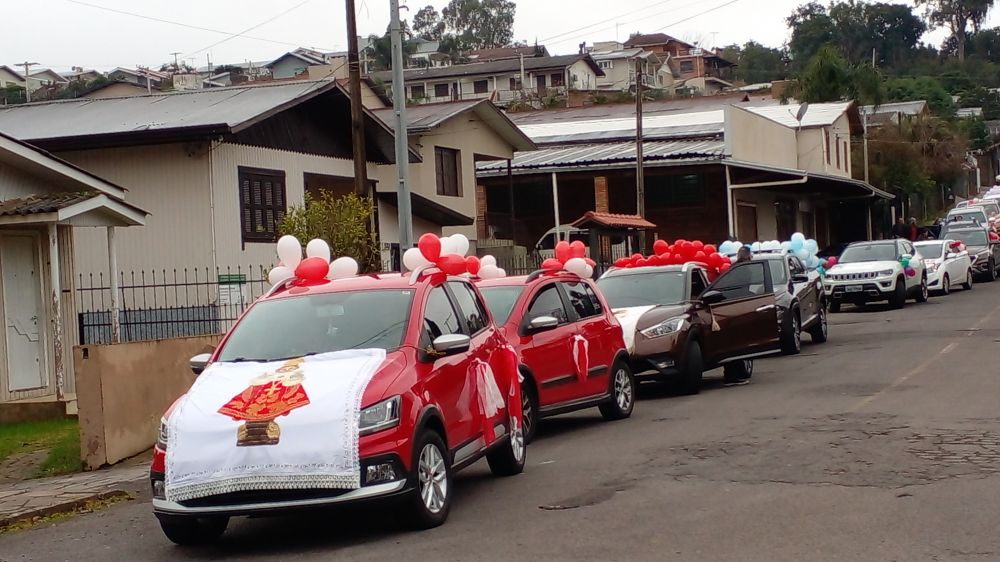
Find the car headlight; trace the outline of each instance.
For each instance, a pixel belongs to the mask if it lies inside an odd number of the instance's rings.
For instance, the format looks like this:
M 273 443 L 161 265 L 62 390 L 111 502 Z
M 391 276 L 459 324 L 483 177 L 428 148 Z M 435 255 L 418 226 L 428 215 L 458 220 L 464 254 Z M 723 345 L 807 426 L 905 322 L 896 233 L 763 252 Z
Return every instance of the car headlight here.
M 400 396 L 396 396 L 378 403 L 361 411 L 359 425 L 360 435 L 364 436 L 388 429 L 399 425 L 400 419 L 400 407 L 401 401 Z
M 879 271 L 878 274 L 879 277 L 891 276 L 895 273 L 893 269 L 889 269 L 887 270 Z
M 682 317 L 675 317 L 645 329 L 640 332 L 647 338 L 656 338 L 661 337 L 675 333 L 681 330 L 685 323 L 685 319 Z
M 167 420 L 165 417 L 160 419 L 160 424 L 159 431 L 157 439 L 157 444 L 159 448 L 165 451 L 167 448 L 169 434 L 168 433 Z
M 926 269 L 930 272 L 932 273 L 937 271 L 939 267 L 939 264 L 935 263 L 933 264 L 927 264 Z

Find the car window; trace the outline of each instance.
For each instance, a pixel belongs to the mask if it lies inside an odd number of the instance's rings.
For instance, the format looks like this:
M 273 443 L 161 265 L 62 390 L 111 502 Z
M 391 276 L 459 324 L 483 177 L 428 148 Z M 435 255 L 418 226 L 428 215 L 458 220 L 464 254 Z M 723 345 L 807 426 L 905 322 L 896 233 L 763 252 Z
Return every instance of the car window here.
M 461 282 L 448 282 L 459 308 L 471 334 L 477 334 L 488 326 L 488 317 L 478 297 L 467 283 Z
M 596 310 L 596 314 L 604 314 L 604 309 L 601 300 L 598 296 L 595 290 L 588 284 L 584 284 L 584 287 L 593 304 L 594 309 Z
M 765 268 L 765 264 L 760 262 L 748 262 L 734 267 L 716 280 L 713 288 L 723 293 L 727 300 L 738 299 L 762 295 L 767 292 Z
M 767 262 L 771 271 L 772 282 L 775 286 L 785 284 L 789 281 L 786 271 L 785 265 L 782 260 L 772 259 L 768 259 Z
M 672 271 L 649 271 L 638 273 L 629 273 L 602 278 L 597 283 L 610 307 L 614 309 L 647 306 L 667 305 L 680 303 L 686 301 L 687 277 L 682 272 Z
M 875 243 L 863 244 L 854 244 L 846 248 L 839 260 L 842 264 L 881 261 L 895 261 L 900 252 L 898 244 L 884 243 Z
M 790 270 L 793 275 L 797 275 L 806 273 L 806 269 L 802 263 L 797 257 L 793 256 L 789 256 L 788 261 Z M 773 282 L 777 283 L 777 280 L 772 279 Z
M 435 287 L 431 292 L 428 298 L 424 316 L 424 331 L 429 343 L 443 335 L 460 334 L 464 333 L 456 313 L 443 287 Z M 377 315 L 377 311 L 372 310 L 371 315 Z
M 944 248 L 944 242 L 932 242 L 918 245 L 917 244 L 916 249 L 922 257 L 929 259 L 939 259 L 942 257 Z
M 524 290 L 524 286 L 487 287 L 480 290 L 493 316 L 495 322 L 499 324 L 506 323 L 512 312 L 514 307 Z
M 907 242 L 903 242 L 904 253 L 906 254 L 913 255 L 915 252 L 914 248 L 911 243 Z
M 568 323 L 568 316 L 565 310 L 556 284 L 551 284 L 542 289 L 533 299 L 528 311 L 527 318 L 529 321 L 540 316 L 551 316 L 556 318 L 561 324 Z
M 695 270 L 691 272 L 691 298 L 698 298 L 707 288 L 708 284 L 703 273 L 699 270 Z
M 588 288 L 584 283 L 578 282 L 564 282 L 562 284 L 570 301 L 570 305 L 575 309 L 578 318 L 584 319 L 600 315 L 602 312 L 599 302 L 588 293 Z

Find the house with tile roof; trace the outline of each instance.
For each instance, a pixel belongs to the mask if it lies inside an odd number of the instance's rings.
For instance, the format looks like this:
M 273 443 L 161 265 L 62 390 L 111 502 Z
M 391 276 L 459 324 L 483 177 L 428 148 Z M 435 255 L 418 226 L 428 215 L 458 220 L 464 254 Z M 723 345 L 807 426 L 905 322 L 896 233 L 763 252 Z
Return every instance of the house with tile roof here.
M 733 88 L 732 80 L 735 63 L 726 59 L 712 49 L 706 49 L 663 33 L 636 34 L 624 43 L 625 48 L 640 48 L 655 53 L 665 60 L 669 58 L 669 63 L 678 76 L 677 89 L 686 88 L 694 92 L 705 94 L 713 94 Z

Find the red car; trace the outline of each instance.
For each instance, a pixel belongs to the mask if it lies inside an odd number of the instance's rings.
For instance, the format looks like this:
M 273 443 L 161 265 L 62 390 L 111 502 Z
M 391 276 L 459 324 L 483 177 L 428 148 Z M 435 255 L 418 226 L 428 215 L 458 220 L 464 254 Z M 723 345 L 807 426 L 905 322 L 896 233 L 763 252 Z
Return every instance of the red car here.
M 352 349 L 385 349 L 386 356 L 363 392 L 359 428 L 360 487 L 356 489 L 253 490 L 203 497 L 189 501 L 169 501 L 165 482 L 166 452 L 177 436 L 168 434 L 170 410 L 164 417 L 150 472 L 154 511 L 167 538 L 179 544 L 201 544 L 221 537 L 231 516 L 269 514 L 277 511 L 339 505 L 375 499 L 397 499 L 403 516 L 416 528 L 430 528 L 445 522 L 452 500 L 452 474 L 486 456 L 493 474 L 504 476 L 521 473 L 525 462 L 525 439 L 519 413 L 520 397 L 513 351 L 492 319 L 477 289 L 466 279 L 438 274 L 411 281 L 409 274 L 361 277 L 280 288 L 257 301 L 228 333 L 213 354 L 192 358 L 191 367 L 197 374 L 213 363 L 268 362 Z M 470 387 L 485 371 L 494 373 L 494 396 L 503 395 L 499 410 L 488 416 Z
M 502 332 L 518 353 L 522 378 L 522 404 L 525 438 L 530 442 L 536 432 L 538 419 L 596 406 L 606 419 L 616 420 L 630 417 L 634 406 L 635 386 L 621 327 L 604 298 L 591 281 L 566 272 L 539 274 L 479 281 L 477 284 Z

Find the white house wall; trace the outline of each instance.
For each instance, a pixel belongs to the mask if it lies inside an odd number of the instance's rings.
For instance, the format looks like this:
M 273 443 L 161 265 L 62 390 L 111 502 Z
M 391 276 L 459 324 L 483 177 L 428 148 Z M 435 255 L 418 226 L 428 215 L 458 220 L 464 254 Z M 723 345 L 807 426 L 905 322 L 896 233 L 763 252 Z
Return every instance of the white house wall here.
M 797 169 L 799 164 L 796 157 L 796 131 L 774 121 L 734 106 L 728 106 L 725 111 L 726 151 L 735 160 L 791 169 Z
M 38 194 L 47 193 L 52 191 L 51 185 L 41 180 L 36 176 L 24 172 L 7 164 L 0 163 L 0 201 L 11 199 L 20 198 Z

